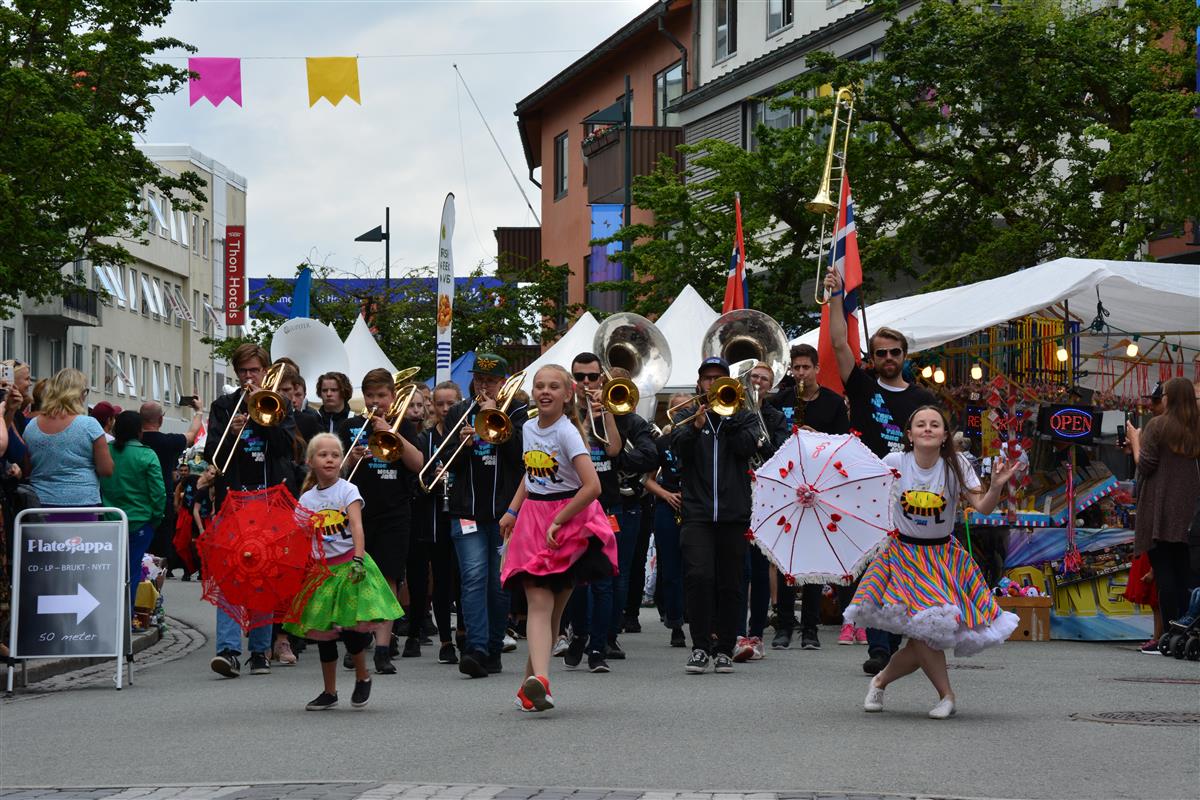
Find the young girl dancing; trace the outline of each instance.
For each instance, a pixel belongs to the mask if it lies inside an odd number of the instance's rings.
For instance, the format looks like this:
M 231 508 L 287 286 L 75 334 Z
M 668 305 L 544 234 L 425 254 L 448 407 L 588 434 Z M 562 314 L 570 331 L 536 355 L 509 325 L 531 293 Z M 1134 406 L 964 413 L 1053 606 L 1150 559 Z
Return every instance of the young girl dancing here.
M 284 624 L 287 632 L 317 641 L 324 685 L 320 695 L 306 705 L 307 711 L 329 710 L 337 705 L 337 640 L 341 640 L 352 657 L 356 674 L 356 683 L 351 699 L 351 706 L 359 710 L 367 704 L 372 686 L 364 649 L 371 643 L 376 624 L 398 618 L 402 613 L 400 606 L 375 563 L 365 551 L 362 518 L 363 500 L 356 485 L 338 477 L 344 452 L 340 439 L 332 434 L 322 432 L 308 442 L 306 460 L 310 470 L 299 503 L 304 509 L 313 513 L 330 575 L 311 594 L 299 615 L 298 622 Z
M 948 422 L 937 406 L 921 406 L 910 416 L 906 427 L 903 453 L 888 454 L 882 461 L 899 474 L 893 489 L 893 515 L 899 534 L 865 571 L 851 605 L 845 611 L 845 621 L 860 627 L 877 628 L 908 636 L 907 644 L 892 656 L 887 666 L 872 679 L 863 707 L 866 712 L 882 712 L 884 690 L 891 682 L 922 668 L 941 698 L 928 715 L 943 720 L 955 714 L 955 697 L 949 681 L 944 650 L 953 648 L 956 656 L 968 656 L 1006 640 L 1018 624 L 1018 616 L 1000 609 L 970 555 L 951 537 L 961 490 L 978 512 L 986 514 L 994 508 L 1017 464 L 1003 461 L 994 468 L 990 487 L 986 494 L 966 459 L 955 451 Z
M 575 421 L 574 390 L 570 374 L 560 365 L 546 365 L 536 372 L 531 399 L 539 413 L 522 428 L 525 477 L 499 525 L 507 547 L 501 571 L 501 582 L 505 589 L 523 584 L 528 602 L 527 635 L 529 654 L 522 684 L 517 693 L 517 706 L 526 712 L 540 712 L 555 707 L 547 677 L 554 639 L 564 609 L 576 583 L 611 578 L 617 571 L 617 546 L 612 528 L 599 503 L 600 483 L 583 436 Z

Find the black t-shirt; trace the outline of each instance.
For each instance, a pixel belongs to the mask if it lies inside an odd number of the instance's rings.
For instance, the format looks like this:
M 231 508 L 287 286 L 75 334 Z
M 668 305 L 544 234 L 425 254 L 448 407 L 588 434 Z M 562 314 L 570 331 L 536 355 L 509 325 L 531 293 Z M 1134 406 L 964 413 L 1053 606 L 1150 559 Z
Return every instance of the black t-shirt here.
M 796 420 L 795 391 L 794 384 L 791 388 L 782 390 L 771 396 L 768 401 L 782 413 L 789 427 L 798 424 L 806 425 L 816 431 L 831 434 L 844 434 L 849 432 L 850 425 L 843 396 L 825 387 L 820 387 L 816 397 L 806 403 L 803 412 L 803 420 Z
M 937 401 L 934 395 L 926 389 L 910 384 L 903 390 L 895 390 L 882 386 L 874 376 L 856 365 L 845 383 L 846 396 L 850 407 L 850 425 L 861 433 L 862 442 L 880 458 L 891 452 L 901 452 L 903 429 L 909 418 L 916 409 L 925 405 L 935 405 Z
M 377 520 L 394 516 L 409 516 L 412 493 L 412 474 L 399 458 L 392 463 L 369 455 L 355 472 L 353 482 L 358 488 L 364 500 L 363 516 L 364 520 Z M 345 449 L 349 451 L 351 442 L 364 424 L 365 418 L 361 416 L 354 416 L 342 422 L 337 431 Z M 399 433 L 412 444 L 416 445 L 416 432 L 411 422 L 404 422 Z M 358 445 L 367 446 L 372 431 L 366 430 L 359 439 Z
M 167 501 L 165 511 L 169 512 L 173 507 L 172 499 L 174 490 L 173 477 L 173 471 L 180 457 L 188 445 L 185 434 L 171 434 L 158 431 L 143 432 L 141 439 L 142 443 L 154 451 L 159 460 L 162 471 Z
M 679 493 L 681 489 L 680 463 L 670 446 L 670 436 L 662 435 L 656 441 L 660 468 L 656 478 L 657 483 L 663 488 L 672 493 Z

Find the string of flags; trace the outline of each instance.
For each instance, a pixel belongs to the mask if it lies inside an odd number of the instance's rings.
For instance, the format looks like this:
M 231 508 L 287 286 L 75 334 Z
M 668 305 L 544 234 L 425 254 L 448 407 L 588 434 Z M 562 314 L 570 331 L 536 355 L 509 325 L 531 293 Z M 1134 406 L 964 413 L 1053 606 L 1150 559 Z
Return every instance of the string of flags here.
M 194 75 L 189 80 L 189 105 L 194 105 L 202 99 L 207 99 L 216 108 L 227 98 L 239 106 L 243 105 L 240 58 L 210 58 L 188 58 L 188 69 Z M 334 107 L 345 97 L 362 104 L 359 81 L 357 57 L 311 57 L 305 59 L 310 108 L 324 96 Z

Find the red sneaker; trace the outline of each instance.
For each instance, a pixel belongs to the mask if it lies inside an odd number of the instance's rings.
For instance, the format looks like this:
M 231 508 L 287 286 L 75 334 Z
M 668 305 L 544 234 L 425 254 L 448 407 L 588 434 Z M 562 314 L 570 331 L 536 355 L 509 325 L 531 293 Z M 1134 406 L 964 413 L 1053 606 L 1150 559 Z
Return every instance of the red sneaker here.
M 841 628 L 837 641 L 839 645 L 850 645 L 854 644 L 855 638 L 855 626 L 850 623 L 844 623 Z
M 535 675 L 525 679 L 522 685 L 521 690 L 532 708 L 527 710 L 540 712 L 555 708 L 554 700 L 550 693 L 549 680 L 544 676 Z
M 526 712 L 532 712 L 536 711 L 532 703 L 525 694 L 523 685 L 516 693 L 515 703 L 520 710 Z
M 754 653 L 752 642 L 750 638 L 744 636 L 738 638 L 732 654 L 732 660 L 738 663 L 742 663 L 750 659 Z
M 854 630 L 855 644 L 862 645 L 868 644 L 866 629 L 856 627 Z

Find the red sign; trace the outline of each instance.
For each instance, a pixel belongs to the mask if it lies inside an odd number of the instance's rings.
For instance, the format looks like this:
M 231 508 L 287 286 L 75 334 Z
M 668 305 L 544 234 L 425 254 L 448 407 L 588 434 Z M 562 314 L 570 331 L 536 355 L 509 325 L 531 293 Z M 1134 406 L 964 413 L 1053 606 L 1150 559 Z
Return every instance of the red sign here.
M 1079 443 L 1090 443 L 1093 434 L 1094 412 L 1091 407 L 1077 406 L 1053 405 L 1050 410 L 1049 419 L 1049 432 L 1053 438 L 1062 441 L 1071 441 Z
M 223 304 L 226 326 L 245 324 L 246 287 L 244 247 L 245 243 L 245 226 L 226 226 L 225 260 L 224 268 L 225 280 L 225 292 Z

